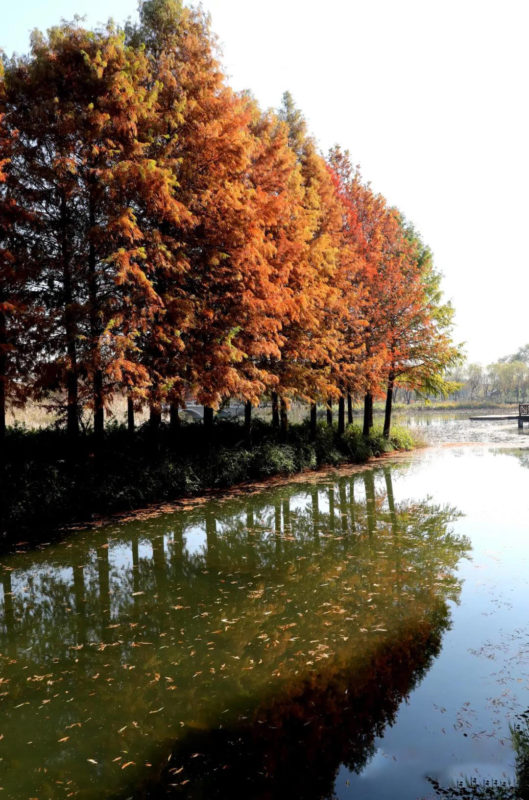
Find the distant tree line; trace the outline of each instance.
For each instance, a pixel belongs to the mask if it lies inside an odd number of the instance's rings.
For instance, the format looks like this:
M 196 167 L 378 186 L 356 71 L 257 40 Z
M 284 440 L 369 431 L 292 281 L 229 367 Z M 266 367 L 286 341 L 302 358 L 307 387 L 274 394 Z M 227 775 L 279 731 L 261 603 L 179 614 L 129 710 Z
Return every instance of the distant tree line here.
M 178 428 L 180 410 L 191 397 L 205 407 L 205 425 L 212 424 L 214 410 L 230 397 L 245 402 L 247 417 L 264 396 L 271 400 L 274 425 L 286 429 L 288 404 L 294 397 L 310 403 L 315 425 L 317 402 L 338 403 L 338 425 L 343 430 L 352 398 L 364 400 L 364 431 L 371 429 L 373 400 L 387 396 L 385 432 L 389 433 L 394 386 L 405 386 L 435 394 L 451 390 L 444 371 L 457 362 L 458 352 L 451 340 L 452 308 L 443 302 L 431 252 L 404 217 L 366 184 L 346 153 L 336 146 L 324 159 L 288 92 L 278 113 L 261 111 L 251 95 L 230 90 L 219 66 L 207 15 L 173 0 L 147 0 L 141 4 L 139 23 L 88 31 L 77 22 L 33 34 L 30 55 L 5 58 L 0 65 L 0 438 L 6 433 L 6 408 L 32 400 L 43 403 L 62 397 L 68 435 L 77 437 L 82 409 L 91 409 L 95 437 L 103 436 L 105 411 L 115 394 L 127 396 L 129 429 L 134 430 L 134 412 L 148 406 L 152 427 L 159 426 L 163 406 L 171 407 L 171 426 Z
M 480 402 L 522 403 L 529 401 L 529 343 L 519 349 L 516 353 L 504 357 L 486 366 L 478 363 L 470 363 L 463 366 L 452 374 L 453 380 L 460 384 L 460 388 L 452 394 L 453 399 L 461 401 Z

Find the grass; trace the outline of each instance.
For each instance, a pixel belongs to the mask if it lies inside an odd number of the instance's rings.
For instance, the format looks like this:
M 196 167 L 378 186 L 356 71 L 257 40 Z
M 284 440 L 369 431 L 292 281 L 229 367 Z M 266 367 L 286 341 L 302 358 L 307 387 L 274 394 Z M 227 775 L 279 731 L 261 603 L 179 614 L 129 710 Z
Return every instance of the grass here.
M 42 404 L 30 401 L 22 408 L 10 407 L 7 413 L 7 425 L 14 428 L 23 428 L 29 430 L 41 430 L 59 426 L 59 416 L 54 407 L 60 406 L 64 409 L 65 403 L 64 397 L 51 397 L 48 404 Z M 107 417 L 111 423 L 125 423 L 127 414 L 127 398 L 117 395 L 112 401 L 107 411 Z M 136 413 L 136 422 L 140 425 L 148 420 L 148 408 Z M 83 422 L 87 427 L 90 421 L 88 412 L 83 412 Z
M 242 425 L 230 421 L 216 423 L 210 433 L 200 424 L 183 425 L 175 437 L 164 424 L 156 436 L 146 423 L 131 438 L 124 426 L 116 424 L 108 427 L 103 444 L 95 450 L 92 436 L 87 434 L 80 437 L 73 451 L 64 431 L 52 429 L 30 430 L 19 427 L 9 429 L 5 444 L 1 478 L 3 502 L 0 511 L 0 528 L 4 541 L 8 543 L 20 538 L 43 539 L 49 531 L 66 524 L 90 520 L 93 516 L 138 508 L 153 503 L 175 500 L 277 475 L 287 476 L 322 466 L 364 462 L 371 457 L 395 450 L 409 450 L 415 445 L 408 429 L 395 427 L 388 442 L 377 427 L 366 439 L 357 425 L 349 426 L 343 437 L 338 436 L 336 426 L 318 425 L 316 436 L 312 441 L 308 422 L 290 426 L 287 441 L 280 441 L 278 434 L 270 425 L 257 419 L 253 422 L 251 439 L 246 439 Z

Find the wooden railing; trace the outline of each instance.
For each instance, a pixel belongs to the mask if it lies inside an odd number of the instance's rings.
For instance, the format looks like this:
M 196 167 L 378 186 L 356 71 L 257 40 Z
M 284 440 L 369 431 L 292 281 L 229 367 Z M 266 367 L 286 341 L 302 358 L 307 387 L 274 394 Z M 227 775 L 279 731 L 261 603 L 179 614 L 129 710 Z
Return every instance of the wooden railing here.
M 529 416 L 529 404 L 519 404 L 519 416 Z

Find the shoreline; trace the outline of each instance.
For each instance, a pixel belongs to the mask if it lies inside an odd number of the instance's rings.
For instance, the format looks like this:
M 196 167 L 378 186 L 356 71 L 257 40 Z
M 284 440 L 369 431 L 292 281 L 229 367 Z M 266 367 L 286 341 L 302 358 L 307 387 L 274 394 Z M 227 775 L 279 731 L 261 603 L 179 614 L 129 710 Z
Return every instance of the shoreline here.
M 102 516 L 94 515 L 95 518 L 87 522 L 76 522 L 61 528 L 60 532 L 66 532 L 96 529 L 117 523 L 124 523 L 155 518 L 162 515 L 182 511 L 193 510 L 213 500 L 223 502 L 236 498 L 258 494 L 269 489 L 293 484 L 316 483 L 327 476 L 336 475 L 340 476 L 360 473 L 369 470 L 375 469 L 383 462 L 401 462 L 431 450 L 470 447 L 505 447 L 502 443 L 486 441 L 466 442 L 445 442 L 438 444 L 418 445 L 411 450 L 390 452 L 370 457 L 365 463 L 351 463 L 334 466 L 325 464 L 315 469 L 307 469 L 291 475 L 273 475 L 259 481 L 251 481 L 239 483 L 227 488 L 211 489 L 199 495 L 169 502 L 155 503 L 126 512 L 117 512 Z
M 338 465 L 323 465 L 315 469 L 306 469 L 291 475 L 273 475 L 258 481 L 242 482 L 226 488 L 213 488 L 198 495 L 166 502 L 149 504 L 130 511 L 112 513 L 100 516 L 96 515 L 91 520 L 72 523 L 57 529 L 59 534 L 97 529 L 110 525 L 151 519 L 167 514 L 195 509 L 213 500 L 225 502 L 235 498 L 251 496 L 273 488 L 294 484 L 316 483 L 327 476 L 354 474 L 373 469 L 382 462 L 402 461 L 430 448 L 418 446 L 412 450 L 392 452 L 370 457 L 365 463 L 350 463 Z M 18 544 L 32 544 L 24 542 Z
M 394 450 L 390 452 L 370 456 L 367 460 L 360 463 L 351 461 L 334 465 L 324 463 L 315 468 L 304 468 L 294 473 L 286 474 L 277 473 L 262 478 L 239 481 L 229 486 L 214 487 L 200 491 L 195 495 L 176 495 L 174 499 L 149 502 L 129 509 L 104 512 L 95 512 L 88 517 L 81 517 L 70 522 L 51 524 L 41 529 L 41 537 L 26 536 L 24 530 L 17 536 L 6 531 L 0 541 L 0 558 L 21 548 L 36 549 L 47 546 L 52 542 L 77 532 L 95 530 L 108 526 L 142 520 L 150 520 L 166 514 L 195 509 L 213 500 L 222 503 L 230 500 L 254 495 L 264 491 L 291 484 L 316 483 L 331 475 L 347 475 L 375 469 L 385 463 L 395 463 L 417 458 L 419 454 L 438 449 L 447 449 L 473 447 L 505 447 L 503 443 L 488 441 L 462 441 L 464 442 L 418 443 L 411 449 Z
M 187 507 L 188 503 L 203 503 L 206 498 L 247 493 L 292 480 L 308 480 L 311 473 L 365 465 L 386 453 L 410 452 L 416 444 L 408 431 L 397 427 L 388 441 L 377 428 L 368 438 L 356 427 L 349 427 L 342 436 L 334 428 L 320 426 L 313 438 L 307 425 L 291 426 L 287 440 L 283 442 L 269 426 L 255 425 L 253 440 L 245 440 L 239 425 L 225 424 L 210 432 L 204 429 L 183 429 L 177 440 L 169 434 L 153 436 L 149 429 L 144 429 L 133 439 L 122 429 L 113 430 L 98 451 L 89 436 L 80 441 L 74 455 L 67 437 L 52 431 L 31 434 L 15 431 L 8 441 L 1 474 L 3 501 L 0 511 L 0 551 L 10 551 L 22 541 L 33 546 L 73 531 L 102 525 L 104 520 L 125 519 L 147 513 Z

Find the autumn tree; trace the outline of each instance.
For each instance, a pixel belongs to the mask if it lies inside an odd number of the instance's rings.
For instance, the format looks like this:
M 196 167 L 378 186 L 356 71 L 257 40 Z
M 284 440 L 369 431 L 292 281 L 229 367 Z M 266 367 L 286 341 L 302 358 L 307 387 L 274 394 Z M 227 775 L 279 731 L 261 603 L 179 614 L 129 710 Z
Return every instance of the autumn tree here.
M 386 401 L 384 427 L 384 435 L 389 438 L 394 386 L 398 384 L 429 395 L 447 396 L 455 388 L 455 384 L 446 378 L 447 370 L 461 362 L 460 348 L 453 343 L 451 336 L 453 309 L 449 303 L 443 302 L 440 286 L 441 275 L 434 269 L 431 251 L 423 243 L 412 227 L 401 219 L 402 235 L 402 260 L 399 279 L 399 291 L 390 310 Z
M 348 154 L 337 147 L 331 151 L 329 159 L 346 214 L 344 222 L 345 237 L 356 256 L 356 301 L 348 304 L 348 312 L 351 323 L 345 330 L 350 349 L 348 356 L 350 377 L 356 389 L 364 388 L 364 434 L 368 433 L 373 423 L 373 399 L 386 391 L 386 414 L 384 433 L 389 437 L 393 392 L 396 381 L 432 392 L 446 392 L 450 387 L 442 377 L 445 369 L 457 360 L 457 350 L 450 341 L 451 308 L 440 301 L 439 277 L 433 269 L 430 254 L 396 209 L 390 208 L 383 197 L 364 184 L 358 169 L 353 170 Z
M 12 60 L 6 73 L 6 116 L 12 129 L 18 130 L 18 156 L 13 162 L 20 204 L 29 211 L 38 211 L 38 230 L 28 227 L 27 236 L 38 238 L 43 248 L 38 270 L 42 301 L 47 311 L 48 329 L 41 345 L 38 386 L 43 394 L 66 385 L 68 432 L 75 436 L 79 425 L 81 379 L 90 385 L 95 434 L 102 435 L 104 403 L 114 389 L 130 383 L 145 385 L 149 377 L 133 357 L 137 335 L 148 324 L 152 309 L 161 303 L 150 278 L 150 256 L 157 240 L 152 226 L 143 223 L 154 215 L 159 223 L 179 220 L 183 210 L 173 196 L 173 175 L 148 157 L 157 89 L 149 77 L 146 56 L 125 45 L 123 36 L 110 27 L 106 31 L 89 32 L 72 24 L 49 30 L 48 37 L 33 35 L 31 58 Z
M 6 124 L 5 109 L 5 88 L 3 67 L 0 61 L 0 440 L 4 439 L 6 431 L 6 414 L 7 404 L 24 404 L 29 388 L 33 351 L 31 326 L 35 321 L 31 293 L 29 289 L 30 269 L 29 246 L 19 234 L 25 220 L 25 214 L 13 198 L 12 187 L 12 161 L 18 145 L 17 133 Z
M 340 176 L 342 193 L 355 227 L 354 235 L 358 249 L 360 270 L 359 281 L 364 288 L 361 315 L 363 322 L 360 347 L 356 347 L 356 357 L 355 386 L 358 392 L 364 395 L 364 434 L 368 434 L 373 424 L 373 402 L 375 397 L 381 395 L 381 375 L 387 360 L 389 337 L 388 311 L 396 298 L 400 259 L 399 245 L 400 241 L 398 216 L 396 212 L 388 207 L 384 198 L 363 182 L 359 170 L 351 170 L 338 148 L 331 152 L 330 161 Z
M 342 208 L 332 177 L 312 138 L 308 136 L 304 119 L 287 91 L 284 95 L 279 117 L 287 124 L 290 146 L 297 159 L 296 196 L 286 235 L 296 244 L 297 258 L 291 264 L 288 284 L 295 301 L 285 329 L 285 341 L 281 353 L 281 359 L 276 365 L 282 397 L 296 396 L 312 403 L 339 395 L 332 378 L 332 369 L 340 351 L 341 337 L 337 322 L 341 313 L 342 294 L 338 282 L 340 270 L 340 250 L 342 223 Z
M 345 427 L 345 398 L 365 396 L 364 433 L 372 426 L 373 399 L 388 390 L 387 435 L 395 383 L 431 392 L 443 390 L 442 371 L 457 359 L 449 334 L 452 311 L 442 301 L 431 255 L 399 213 L 365 183 L 345 152 L 335 147 L 326 163 L 307 131 L 305 120 L 287 92 L 278 115 L 262 112 L 249 94 L 231 91 L 219 65 L 217 48 L 207 15 L 176 0 L 146 0 L 141 3 L 139 25 L 88 31 L 75 22 L 33 36 L 30 56 L 10 59 L 0 78 L 0 434 L 5 430 L 6 396 L 23 399 L 29 393 L 45 402 L 64 395 L 68 434 L 77 435 L 82 408 L 92 408 L 94 433 L 102 438 L 105 412 L 115 392 L 127 394 L 129 427 L 133 430 L 135 409 L 148 403 L 154 427 L 160 423 L 163 404 L 170 403 L 172 427 L 178 425 L 178 410 L 192 396 L 205 406 L 205 422 L 212 423 L 214 409 L 233 396 L 245 402 L 248 425 L 252 406 L 271 394 L 274 422 L 286 431 L 288 402 L 295 397 L 311 403 L 314 427 L 317 400 L 325 402 L 332 423 L 332 403 L 338 399 L 340 433 Z
M 339 197 L 342 211 L 339 285 L 342 296 L 341 315 L 338 322 L 341 333 L 341 344 L 339 356 L 334 366 L 335 381 L 340 389 L 338 428 L 342 434 L 345 423 L 345 402 L 347 398 L 348 414 L 348 422 L 352 423 L 352 397 L 361 393 L 363 388 L 363 367 L 365 351 L 365 340 L 364 333 L 368 325 L 365 314 L 369 304 L 369 293 L 366 257 L 367 244 L 360 220 L 359 211 L 355 204 L 351 189 L 354 172 L 348 151 L 342 151 L 340 147 L 336 146 L 330 151 L 328 161 L 332 179 Z
M 284 135 L 272 117 L 262 116 L 250 98 L 236 95 L 227 87 L 216 58 L 215 45 L 206 16 L 166 0 L 152 0 L 142 5 L 140 29 L 130 32 L 131 39 L 145 42 L 162 89 L 159 100 L 159 112 L 171 134 L 159 155 L 173 163 L 179 198 L 192 216 L 192 223 L 183 235 L 182 253 L 187 265 L 186 275 L 177 285 L 183 287 L 188 314 L 186 327 L 180 327 L 178 343 L 170 335 L 160 344 L 158 384 L 172 387 L 171 399 L 182 405 L 190 392 L 207 408 L 217 407 L 224 399 L 235 396 L 255 404 L 275 380 L 267 365 L 271 357 L 279 357 L 285 301 L 283 266 L 277 260 L 278 242 L 273 234 L 285 209 L 285 184 L 292 166 Z

